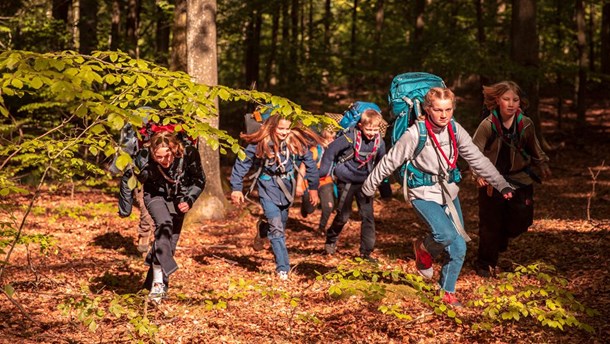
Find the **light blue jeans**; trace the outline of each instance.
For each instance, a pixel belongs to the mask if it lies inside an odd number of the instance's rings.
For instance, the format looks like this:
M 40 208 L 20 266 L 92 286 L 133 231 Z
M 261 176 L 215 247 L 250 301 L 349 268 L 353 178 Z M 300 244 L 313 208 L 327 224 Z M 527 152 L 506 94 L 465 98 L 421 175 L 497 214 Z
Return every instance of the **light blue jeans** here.
M 430 227 L 431 233 L 424 240 L 424 245 L 433 257 L 437 258 L 441 255 L 443 250 L 448 254 L 448 259 L 442 267 L 439 283 L 442 289 L 448 292 L 455 292 L 455 288 L 456 282 L 461 270 L 466 254 L 466 243 L 463 237 L 459 235 L 449 215 L 449 211 L 446 205 L 441 205 L 435 202 L 418 199 L 411 202 L 414 208 L 418 214 L 426 223 Z M 459 199 L 457 196 L 453 201 L 463 226 L 463 218 Z
M 290 268 L 289 258 L 285 241 L 285 233 L 286 223 L 288 219 L 289 207 L 291 205 L 280 206 L 276 205 L 272 201 L 265 198 L 260 198 L 260 202 L 263 208 L 265 217 L 266 217 L 269 224 L 269 230 L 268 235 L 275 258 L 276 264 L 276 271 L 278 272 L 282 271 L 289 272 Z

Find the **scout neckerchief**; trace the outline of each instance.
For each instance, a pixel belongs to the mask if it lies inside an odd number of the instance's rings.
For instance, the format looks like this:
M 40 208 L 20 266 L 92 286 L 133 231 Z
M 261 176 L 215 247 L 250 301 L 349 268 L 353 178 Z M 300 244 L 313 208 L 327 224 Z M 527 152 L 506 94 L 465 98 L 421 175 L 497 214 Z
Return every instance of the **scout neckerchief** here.
M 355 140 L 354 147 L 355 151 L 354 158 L 360 164 L 358 168 L 362 168 L 364 166 L 374 157 L 377 150 L 379 146 L 380 140 L 380 136 L 378 132 L 374 138 L 374 146 L 372 150 L 366 157 L 366 159 L 362 159 L 359 155 L 362 142 L 362 132 L 359 130 L 355 130 Z
M 456 138 L 451 125 L 447 125 L 448 129 L 452 148 L 455 153 L 452 161 L 450 161 L 446 154 L 442 149 L 437 138 L 432 129 L 431 123 L 427 117 L 425 123 L 428 132 L 438 150 L 441 154 L 444 159 L 447 163 L 450 169 L 455 169 L 458 159 Z

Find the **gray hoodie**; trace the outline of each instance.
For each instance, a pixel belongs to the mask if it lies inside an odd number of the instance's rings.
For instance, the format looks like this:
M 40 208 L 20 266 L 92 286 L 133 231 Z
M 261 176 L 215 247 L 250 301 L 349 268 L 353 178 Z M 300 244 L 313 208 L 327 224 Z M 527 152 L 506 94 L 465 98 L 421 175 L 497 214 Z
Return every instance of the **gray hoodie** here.
M 415 167 L 424 172 L 435 175 L 440 171 L 447 172 L 448 163 L 435 151 L 436 147 L 429 133 L 425 146 L 419 155 L 413 159 L 413 155 L 419 139 L 419 131 L 416 123 L 403 134 L 399 140 L 386 154 L 376 166 L 363 184 L 362 191 L 366 196 L 372 196 L 380 183 L 395 170 L 401 166 L 403 162 L 411 160 Z M 473 171 L 485 179 L 495 188 L 500 191 L 511 186 L 506 181 L 498 172 L 489 159 L 485 157 L 473 142 L 471 137 L 461 125 L 456 122 L 456 134 L 457 146 L 460 156 L 467 161 Z M 431 186 L 422 186 L 408 189 L 408 196 L 410 200 L 419 199 L 436 202 L 440 204 L 444 204 L 441 185 L 437 183 Z M 448 129 L 450 125 L 440 128 L 432 124 L 432 128 L 441 147 L 448 159 L 452 162 L 455 153 L 452 148 Z M 459 189 L 457 183 L 447 183 L 448 191 L 452 201 L 457 197 Z

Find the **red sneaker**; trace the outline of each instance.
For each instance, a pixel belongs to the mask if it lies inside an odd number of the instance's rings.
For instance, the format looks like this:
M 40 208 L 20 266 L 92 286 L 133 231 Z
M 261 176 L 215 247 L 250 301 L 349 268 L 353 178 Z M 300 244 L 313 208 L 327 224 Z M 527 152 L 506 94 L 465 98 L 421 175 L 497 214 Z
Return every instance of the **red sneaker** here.
M 416 260 L 416 266 L 419 274 L 428 279 L 430 279 L 433 277 L 432 260 L 432 256 L 426 251 L 422 247 L 422 240 L 413 240 L 413 247 Z
M 460 303 L 455 295 L 455 293 L 445 292 L 442 298 L 442 302 L 453 307 L 462 307 L 462 304 Z

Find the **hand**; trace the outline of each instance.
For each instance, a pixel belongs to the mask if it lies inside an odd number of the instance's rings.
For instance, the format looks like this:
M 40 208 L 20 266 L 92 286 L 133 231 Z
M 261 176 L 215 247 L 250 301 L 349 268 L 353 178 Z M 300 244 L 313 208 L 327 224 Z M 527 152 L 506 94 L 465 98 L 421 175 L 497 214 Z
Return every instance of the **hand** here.
M 299 184 L 296 189 L 295 196 L 297 197 L 301 197 L 304 193 L 304 188 Z
M 309 194 L 310 202 L 314 207 L 318 205 L 320 201 L 319 197 L 318 192 L 317 190 L 309 190 Z
M 240 191 L 233 191 L 231 194 L 231 199 L 234 204 L 240 204 L 244 202 L 244 196 L 242 192 Z
M 503 195 L 504 199 L 509 200 L 513 197 L 513 193 L 514 189 L 507 187 L 502 190 L 501 193 Z
M 488 185 L 488 183 L 484 178 L 480 177 L 479 176 L 476 180 L 476 182 L 478 186 L 479 187 L 483 187 Z
M 552 175 L 551 171 L 547 163 L 540 165 L 540 171 L 543 179 L 547 179 L 551 177 Z
M 181 212 L 186 213 L 191 209 L 189 208 L 191 208 L 187 202 L 181 202 L 178 204 L 178 208 Z

